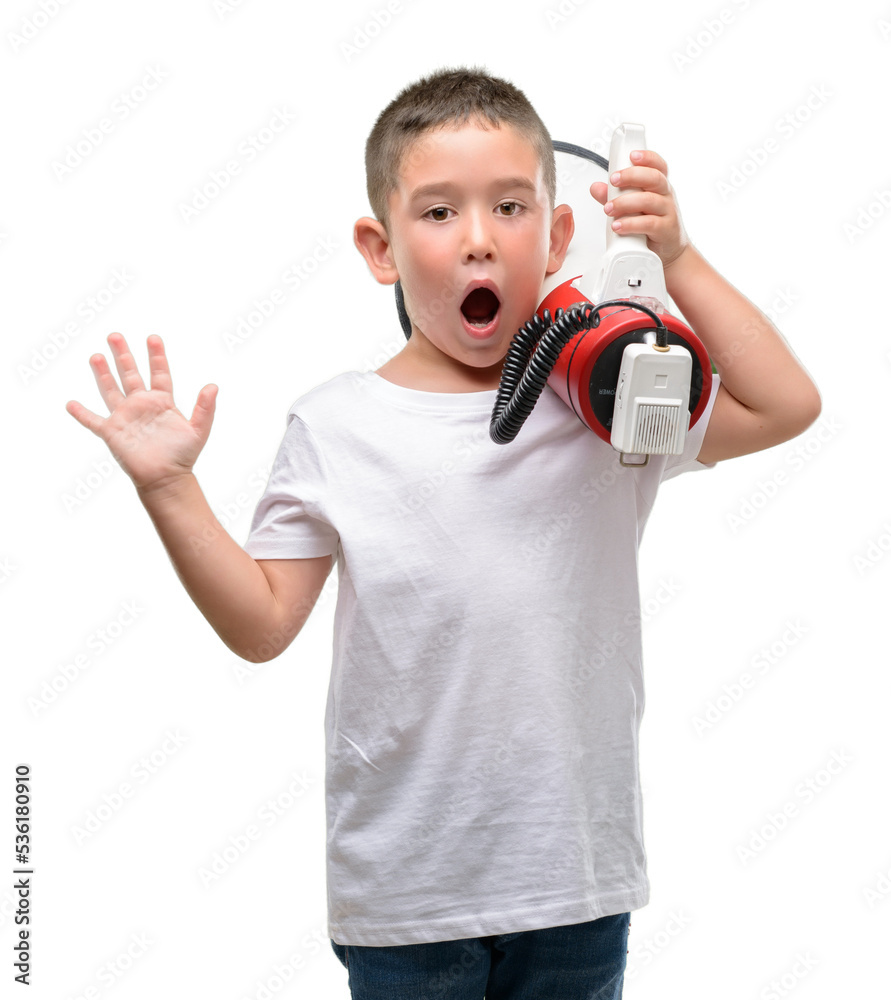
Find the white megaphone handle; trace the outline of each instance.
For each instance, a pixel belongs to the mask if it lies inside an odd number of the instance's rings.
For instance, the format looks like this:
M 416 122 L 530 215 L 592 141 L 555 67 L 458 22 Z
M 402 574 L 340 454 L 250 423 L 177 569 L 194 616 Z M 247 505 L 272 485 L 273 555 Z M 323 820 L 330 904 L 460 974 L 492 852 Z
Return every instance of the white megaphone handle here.
M 645 131 L 641 124 L 626 123 L 615 129 L 611 142 L 609 158 L 609 175 L 633 165 L 630 156 L 632 151 L 645 149 Z M 608 249 L 614 240 L 621 240 L 622 247 L 629 250 L 636 249 L 647 250 L 647 237 L 642 234 L 629 234 L 621 235 L 612 229 L 612 219 L 610 218 L 607 225 L 606 245 Z M 624 194 L 637 193 L 640 189 L 627 187 L 617 188 L 608 182 L 608 201 Z
M 606 245 L 599 272 L 585 272 L 575 285 L 591 302 L 597 303 L 608 300 L 633 298 L 652 299 L 664 309 L 668 302 L 661 260 L 647 245 L 645 234 L 618 234 L 612 228 L 612 217 L 606 216 Z M 611 176 L 613 172 L 631 166 L 630 154 L 633 150 L 646 148 L 643 125 L 625 123 L 615 130 L 610 148 L 609 171 Z M 607 182 L 609 200 L 637 189 L 617 188 Z

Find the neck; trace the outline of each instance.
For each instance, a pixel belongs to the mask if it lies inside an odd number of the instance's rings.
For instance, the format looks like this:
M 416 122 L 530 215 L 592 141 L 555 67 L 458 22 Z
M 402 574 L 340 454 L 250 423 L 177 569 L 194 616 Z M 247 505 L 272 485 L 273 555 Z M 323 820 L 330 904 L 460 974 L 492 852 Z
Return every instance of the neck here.
M 410 388 L 426 391 L 460 393 L 495 390 L 499 387 L 504 358 L 493 365 L 482 368 L 466 365 L 436 349 L 425 351 L 425 347 L 432 348 L 423 336 L 414 331 L 406 346 L 376 372 L 389 381 Z

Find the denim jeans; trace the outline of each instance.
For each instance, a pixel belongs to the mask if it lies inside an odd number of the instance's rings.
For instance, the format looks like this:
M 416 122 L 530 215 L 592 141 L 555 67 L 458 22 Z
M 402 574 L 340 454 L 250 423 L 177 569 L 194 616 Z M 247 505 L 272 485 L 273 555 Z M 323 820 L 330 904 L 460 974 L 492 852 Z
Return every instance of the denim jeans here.
M 377 947 L 331 944 L 336 955 L 347 970 L 352 1000 L 542 1000 L 621 1000 L 628 947 L 629 912 L 577 924 L 478 938 L 398 946 Z

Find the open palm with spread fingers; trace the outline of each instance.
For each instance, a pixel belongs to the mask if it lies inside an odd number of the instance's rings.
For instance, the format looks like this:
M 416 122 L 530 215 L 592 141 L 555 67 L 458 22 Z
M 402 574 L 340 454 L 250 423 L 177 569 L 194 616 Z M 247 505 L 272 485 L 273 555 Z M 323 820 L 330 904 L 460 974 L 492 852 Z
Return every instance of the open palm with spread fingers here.
M 190 472 L 209 435 L 218 387 L 212 383 L 204 386 L 199 393 L 191 418 L 187 419 L 174 405 L 170 372 L 162 340 L 155 334 L 147 338 L 151 387 L 146 388 L 124 337 L 118 332 L 107 336 L 121 382 L 119 387 L 103 354 L 94 354 L 89 360 L 102 397 L 110 412 L 105 419 L 74 400 L 67 402 L 66 409 L 80 423 L 105 441 L 113 455 L 138 489 L 148 489 L 163 485 Z

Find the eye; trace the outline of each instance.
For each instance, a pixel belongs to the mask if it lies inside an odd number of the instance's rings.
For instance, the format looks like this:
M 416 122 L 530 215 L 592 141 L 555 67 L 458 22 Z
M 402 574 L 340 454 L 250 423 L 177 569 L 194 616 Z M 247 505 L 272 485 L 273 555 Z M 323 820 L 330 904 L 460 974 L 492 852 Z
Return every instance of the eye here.
M 432 221 L 445 221 L 447 214 L 450 210 L 442 205 L 431 209 L 425 213 L 425 217 L 432 217 Z
M 502 203 L 497 207 L 503 216 L 510 217 L 516 215 L 521 209 L 520 205 L 516 202 L 509 202 L 511 201 Z M 507 211 L 502 212 L 503 209 L 507 209 Z

